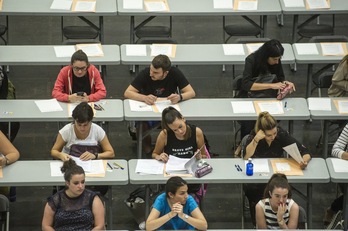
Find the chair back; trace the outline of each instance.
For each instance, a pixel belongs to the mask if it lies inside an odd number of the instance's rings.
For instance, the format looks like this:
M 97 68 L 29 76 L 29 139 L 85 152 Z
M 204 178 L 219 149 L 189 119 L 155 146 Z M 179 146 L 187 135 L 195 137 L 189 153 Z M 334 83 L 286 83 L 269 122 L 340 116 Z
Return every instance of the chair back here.
M 330 87 L 332 83 L 332 78 L 334 74 L 334 72 L 324 72 L 323 74 L 319 76 L 318 83 L 319 84 L 318 89 L 319 97 L 322 97 L 322 89 L 326 89 L 330 88 Z
M 311 38 L 310 38 L 309 42 L 312 43 L 329 42 L 348 42 L 348 37 L 343 35 L 333 35 L 329 36 L 315 36 Z
M 152 44 L 156 43 L 163 44 L 177 44 L 177 41 L 171 38 L 159 37 L 143 37 L 145 38 L 140 38 L 137 42 L 137 44 Z
M 240 38 L 236 39 L 236 43 L 259 43 L 263 42 L 263 43 L 272 40 L 269 38 L 254 38 L 250 37 L 252 38 Z
M 298 229 L 307 229 L 307 216 L 306 211 L 303 207 L 299 206 L 299 210 L 298 225 Z

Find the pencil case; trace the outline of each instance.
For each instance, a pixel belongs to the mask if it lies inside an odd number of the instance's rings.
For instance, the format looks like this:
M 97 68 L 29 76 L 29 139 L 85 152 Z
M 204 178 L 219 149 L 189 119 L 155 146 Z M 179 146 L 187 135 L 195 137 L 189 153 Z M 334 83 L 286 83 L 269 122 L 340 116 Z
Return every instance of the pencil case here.
M 212 172 L 213 169 L 212 166 L 207 163 L 205 163 L 202 167 L 196 170 L 195 175 L 198 178 L 200 178 Z
M 283 89 L 282 89 L 280 93 L 277 95 L 277 99 L 280 100 L 281 100 L 286 97 L 286 95 L 290 93 L 292 90 L 292 86 L 288 85 Z

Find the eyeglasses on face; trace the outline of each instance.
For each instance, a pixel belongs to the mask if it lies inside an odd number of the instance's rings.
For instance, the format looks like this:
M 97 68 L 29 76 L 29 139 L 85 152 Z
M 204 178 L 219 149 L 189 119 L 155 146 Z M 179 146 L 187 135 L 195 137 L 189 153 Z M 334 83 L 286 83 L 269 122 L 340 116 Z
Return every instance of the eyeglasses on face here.
M 86 71 L 87 70 L 87 66 L 81 67 L 73 66 L 73 70 L 76 71 Z

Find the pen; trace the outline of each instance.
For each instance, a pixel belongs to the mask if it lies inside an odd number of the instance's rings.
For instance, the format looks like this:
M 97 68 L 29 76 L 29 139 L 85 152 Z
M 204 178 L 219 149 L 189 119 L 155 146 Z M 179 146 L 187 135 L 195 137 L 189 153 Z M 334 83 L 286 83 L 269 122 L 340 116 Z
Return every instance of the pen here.
M 123 170 L 124 170 L 124 168 L 116 162 L 112 163 L 117 166 Z
M 235 165 L 235 167 L 237 171 L 241 171 L 241 169 L 237 167 L 240 165 Z
M 101 105 L 100 103 L 99 106 L 102 110 L 105 110 Z
M 108 162 L 107 164 L 112 171 L 113 168 Z
M 287 108 L 287 102 L 285 102 L 284 108 Z
M 242 167 L 241 169 L 240 165 L 237 165 L 237 166 L 240 172 L 241 171 L 242 173 Z

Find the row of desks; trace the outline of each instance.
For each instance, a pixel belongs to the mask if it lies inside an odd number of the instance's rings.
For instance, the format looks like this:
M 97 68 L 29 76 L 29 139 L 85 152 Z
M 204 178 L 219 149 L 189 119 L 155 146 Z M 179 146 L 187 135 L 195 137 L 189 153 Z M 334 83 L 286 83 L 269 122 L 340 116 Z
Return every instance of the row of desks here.
M 0 182 L 0 186 L 54 186 L 64 184 L 64 177 L 52 177 L 50 173 L 50 164 L 51 160 L 19 161 L 3 169 L 3 177 Z M 255 174 L 251 177 L 245 175 L 245 171 L 239 172 L 232 168 L 235 164 L 239 164 L 244 170 L 244 160 L 235 158 L 216 158 L 208 160 L 214 169 L 212 173 L 200 178 L 190 177 L 185 179 L 188 183 L 231 184 L 256 183 L 266 183 L 269 179 L 273 171 L 271 164 L 269 164 L 271 172 L 269 175 L 262 174 Z M 303 176 L 288 176 L 289 183 L 298 183 L 307 185 L 307 205 L 308 221 L 309 227 L 312 227 L 312 190 L 313 184 L 322 184 L 331 182 L 348 184 L 348 180 L 347 173 L 341 173 L 335 172 L 332 165 L 331 158 L 325 160 L 321 158 L 313 158 L 306 169 Z M 119 169 L 115 169 L 111 172 L 107 170 L 105 177 L 97 178 L 87 177 L 86 182 L 87 185 L 109 185 L 108 197 L 112 198 L 112 186 L 119 185 L 126 185 L 129 183 L 137 185 L 148 184 L 165 184 L 168 178 L 161 175 L 138 175 L 135 171 L 137 159 L 128 161 L 122 160 L 107 160 L 111 164 L 115 161 L 124 167 L 124 170 Z M 108 209 L 108 229 L 112 229 L 112 199 L 107 203 Z M 348 209 L 348 203 L 344 208 Z M 347 223 L 347 216 L 345 222 Z
M 257 114 L 240 114 L 234 113 L 231 105 L 231 101 L 263 101 L 268 99 L 249 99 L 228 98 L 200 99 L 196 98 L 179 103 L 182 114 L 189 120 L 214 121 L 218 121 L 222 120 L 226 121 L 257 120 Z M 71 121 L 68 108 L 69 104 L 62 102 L 59 103 L 64 111 L 42 113 L 36 105 L 33 99 L 18 100 L 0 100 L 1 109 L 0 110 L 0 122 L 44 122 Z M 282 101 L 287 101 L 287 107 L 284 111 L 284 114 L 274 115 L 277 120 L 282 120 L 289 121 L 289 131 L 292 132 L 293 122 L 298 120 L 303 121 L 311 119 L 316 120 L 323 120 L 325 123 L 323 137 L 324 142 L 323 157 L 326 158 L 327 156 L 328 137 L 327 126 L 330 120 L 346 120 L 346 114 L 340 114 L 331 99 L 332 111 L 309 111 L 308 107 L 307 100 L 303 98 L 286 98 Z M 161 121 L 161 113 L 132 111 L 130 110 L 129 100 L 106 99 L 101 101 L 105 110 L 101 111 L 96 111 L 94 121 L 107 121 L 111 122 L 126 121 Z M 141 149 L 142 139 L 138 139 L 138 158 L 142 157 Z M 140 131 L 138 138 L 143 136 L 142 131 Z M 334 98 L 343 100 L 345 98 Z

